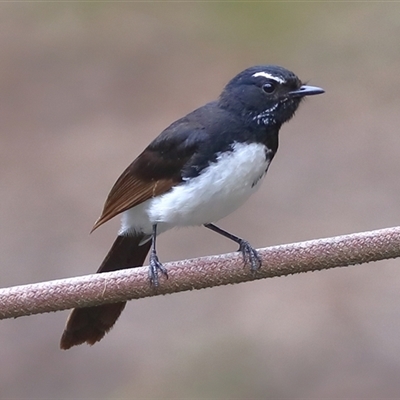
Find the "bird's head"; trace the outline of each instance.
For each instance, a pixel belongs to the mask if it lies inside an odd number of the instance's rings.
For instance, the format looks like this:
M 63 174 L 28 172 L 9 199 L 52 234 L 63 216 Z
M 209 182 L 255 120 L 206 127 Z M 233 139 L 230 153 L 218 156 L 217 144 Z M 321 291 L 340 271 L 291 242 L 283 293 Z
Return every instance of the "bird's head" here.
M 247 121 L 253 121 L 259 125 L 271 126 L 280 125 L 287 121 L 293 116 L 301 101 L 306 96 L 324 93 L 324 90 L 318 87 L 304 85 L 298 77 L 292 72 L 280 66 L 268 65 L 261 65 L 248 68 L 237 75 L 226 85 L 219 99 L 219 105 L 223 108 L 229 109 L 238 114 Z

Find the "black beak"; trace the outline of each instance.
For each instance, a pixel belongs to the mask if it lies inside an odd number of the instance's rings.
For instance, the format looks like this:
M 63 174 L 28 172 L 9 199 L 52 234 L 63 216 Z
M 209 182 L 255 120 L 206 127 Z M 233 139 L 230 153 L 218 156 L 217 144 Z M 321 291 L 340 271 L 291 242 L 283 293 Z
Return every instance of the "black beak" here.
M 325 92 L 322 88 L 317 87 L 313 86 L 303 85 L 297 90 L 289 92 L 289 96 L 292 97 L 301 97 L 321 94 Z

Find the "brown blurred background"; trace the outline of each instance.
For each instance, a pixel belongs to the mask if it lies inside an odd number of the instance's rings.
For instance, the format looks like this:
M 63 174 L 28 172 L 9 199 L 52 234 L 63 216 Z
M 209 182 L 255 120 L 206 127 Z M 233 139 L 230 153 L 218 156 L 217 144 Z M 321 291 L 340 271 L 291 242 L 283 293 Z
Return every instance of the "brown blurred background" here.
M 0 5 L 0 207 L 0 284 L 4 287 L 95 272 L 115 237 L 119 220 L 112 221 L 89 237 L 90 230 L 115 179 L 152 138 L 174 120 L 217 96 L 225 83 L 239 71 L 256 63 L 278 63 L 296 72 L 305 81 L 324 87 L 327 94 L 307 100 L 293 120 L 281 130 L 280 149 L 260 191 L 242 208 L 219 225 L 243 237 L 257 247 L 399 225 L 400 221 L 400 135 L 400 4 L 284 2 L 126 3 L 4 3 Z M 367 398 L 400 397 L 400 260 L 141 300 L 130 303 L 113 331 L 95 347 L 82 346 L 66 352 L 57 348 L 68 311 L 0 322 L 0 398 L 102 399 L 129 398 Z M 159 241 L 159 254 L 163 261 L 234 251 L 232 243 L 204 229 L 196 228 L 165 233 Z

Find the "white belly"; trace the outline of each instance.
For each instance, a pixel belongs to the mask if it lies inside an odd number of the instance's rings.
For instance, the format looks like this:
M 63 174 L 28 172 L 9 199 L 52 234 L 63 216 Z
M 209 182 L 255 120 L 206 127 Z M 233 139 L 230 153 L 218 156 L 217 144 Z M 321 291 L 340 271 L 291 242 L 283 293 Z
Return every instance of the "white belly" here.
M 225 217 L 242 205 L 258 188 L 271 160 L 266 159 L 266 149 L 264 145 L 255 143 L 250 144 L 234 143 L 232 151 L 219 155 L 216 162 L 211 164 L 197 177 L 175 187 L 165 194 L 149 200 L 123 213 L 121 232 L 132 231 L 141 231 L 147 234 L 152 233 L 152 225 L 157 224 L 159 232 L 178 226 L 192 226 L 215 222 Z

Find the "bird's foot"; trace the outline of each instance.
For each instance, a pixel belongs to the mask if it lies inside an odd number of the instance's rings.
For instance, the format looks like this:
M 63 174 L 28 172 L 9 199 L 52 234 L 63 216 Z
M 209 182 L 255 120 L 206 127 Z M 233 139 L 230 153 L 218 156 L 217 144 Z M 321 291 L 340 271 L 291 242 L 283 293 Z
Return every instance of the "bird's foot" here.
M 262 262 L 261 258 L 258 253 L 250 244 L 250 243 L 240 238 L 239 243 L 239 251 L 242 253 L 244 261 L 245 264 L 250 266 L 252 271 L 252 272 L 256 272 L 261 266 Z
M 149 274 L 150 284 L 154 287 L 158 287 L 159 285 L 159 271 L 163 275 L 168 279 L 168 273 L 166 269 L 163 265 L 159 260 L 156 252 L 155 251 L 151 251 L 149 261 Z

